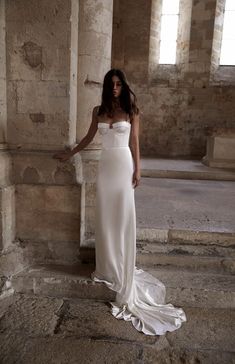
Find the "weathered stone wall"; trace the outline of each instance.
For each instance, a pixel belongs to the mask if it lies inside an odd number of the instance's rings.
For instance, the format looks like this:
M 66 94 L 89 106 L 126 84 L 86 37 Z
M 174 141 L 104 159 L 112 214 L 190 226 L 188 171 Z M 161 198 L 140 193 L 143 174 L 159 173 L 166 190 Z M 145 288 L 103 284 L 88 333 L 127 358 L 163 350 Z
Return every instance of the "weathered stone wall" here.
M 36 261 L 46 261 L 55 260 L 59 262 L 66 261 L 74 262 L 77 258 L 76 253 L 79 247 L 80 235 L 80 201 L 81 187 L 76 178 L 80 175 L 79 166 L 73 160 L 63 164 L 51 157 L 58 150 L 76 141 L 76 113 L 70 105 L 70 86 L 73 91 L 74 87 L 72 72 L 77 70 L 77 51 L 75 45 L 73 49 L 73 63 L 70 56 L 71 38 L 71 29 L 73 29 L 75 37 L 78 25 L 78 2 L 55 0 L 49 2 L 45 1 L 22 1 L 15 0 L 6 2 L 5 17 L 6 24 L 7 94 L 7 140 L 12 160 L 12 182 L 15 186 L 14 200 L 15 222 L 16 229 L 14 243 L 24 250 L 24 264 L 31 264 Z M 73 17 L 70 16 L 73 7 Z
M 125 70 L 128 75 L 131 82 L 133 83 L 146 80 L 148 75 L 149 43 L 150 31 L 151 5 L 151 1 L 139 0 L 135 1 L 135 0 L 126 1 L 122 0 L 114 0 L 113 19 L 112 57 L 112 67 L 119 67 Z
M 142 111 L 140 140 L 141 146 L 141 155 L 152 156 L 195 158 L 201 158 L 206 153 L 206 128 L 214 126 L 231 127 L 235 125 L 235 89 L 234 84 L 235 76 L 230 69 L 229 77 L 213 80 L 210 74 L 216 70 L 211 66 L 213 51 L 218 45 L 213 40 L 215 26 L 222 22 L 221 12 L 225 2 L 221 0 L 216 4 L 216 0 L 194 0 L 186 2 L 181 0 L 181 18 L 184 23 L 180 25 L 180 30 L 184 32 L 178 56 L 182 53 L 183 57 L 179 57 L 177 66 L 159 66 L 153 63 L 153 57 L 157 55 L 153 48 L 154 38 L 158 38 L 159 15 L 160 7 L 158 1 L 131 0 L 127 2 L 123 0 L 114 0 L 113 54 L 112 65 L 124 69 L 131 84 L 137 96 Z M 150 41 L 147 39 L 150 34 Z
M 7 58 L 8 102 L 8 142 L 11 147 L 41 149 L 54 148 L 66 142 L 68 137 L 69 94 L 70 38 L 70 20 L 71 6 L 70 1 L 55 0 L 51 1 L 20 1 L 14 0 L 6 2 Z

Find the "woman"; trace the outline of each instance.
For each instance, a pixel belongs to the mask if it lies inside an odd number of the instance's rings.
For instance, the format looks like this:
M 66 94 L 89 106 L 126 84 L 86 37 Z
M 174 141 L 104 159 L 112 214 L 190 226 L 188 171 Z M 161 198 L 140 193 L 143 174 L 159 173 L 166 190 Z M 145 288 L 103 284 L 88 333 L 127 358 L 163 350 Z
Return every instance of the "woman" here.
M 56 154 L 54 157 L 64 161 L 87 146 L 92 140 L 98 129 L 102 139 L 102 149 L 98 169 L 96 184 L 96 217 L 95 234 L 96 268 L 90 277 L 96 282 L 102 282 L 117 293 L 115 302 L 110 302 L 112 306 L 112 313 L 116 318 L 131 321 L 135 328 L 147 335 L 161 335 L 168 331 L 173 331 L 179 328 L 186 319 L 184 311 L 180 308 L 176 308 L 171 304 L 165 304 L 165 287 L 163 283 L 145 271 L 135 266 L 136 256 L 136 223 L 134 190 L 139 184 L 140 178 L 139 127 L 139 110 L 136 104 L 136 97 L 128 84 L 124 73 L 117 69 L 111 69 L 104 77 L 101 105 L 93 108 L 92 121 L 87 134 L 73 150 Z

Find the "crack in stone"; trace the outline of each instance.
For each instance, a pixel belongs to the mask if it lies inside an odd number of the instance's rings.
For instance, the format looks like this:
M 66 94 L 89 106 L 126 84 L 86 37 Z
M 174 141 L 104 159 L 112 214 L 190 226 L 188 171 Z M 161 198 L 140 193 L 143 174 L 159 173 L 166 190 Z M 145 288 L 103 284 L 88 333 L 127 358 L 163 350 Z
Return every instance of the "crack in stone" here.
M 140 356 L 140 358 L 142 358 L 142 354 L 141 351 L 143 351 L 143 345 L 151 347 L 153 347 L 157 344 L 155 343 L 159 340 L 154 341 L 156 342 L 150 343 L 141 343 L 138 341 L 134 340 L 130 340 L 126 338 L 122 338 L 109 335 L 94 335 L 90 336 L 84 336 L 87 338 L 89 337 L 91 340 L 96 341 L 101 341 L 113 343 L 125 344 L 129 343 L 127 344 L 135 345 L 141 349 L 139 354 Z
M 60 326 L 65 316 L 68 311 L 69 307 L 69 302 L 65 300 L 63 300 L 63 302 L 61 306 L 57 312 L 54 314 L 59 317 L 56 323 L 55 327 L 53 331 L 53 334 L 57 334 L 59 332 L 60 328 Z
M 101 83 L 97 81 L 91 80 L 89 80 L 88 75 L 85 81 L 84 80 L 84 85 L 88 85 L 101 86 Z
M 142 345 L 139 349 L 138 356 L 137 355 L 138 363 L 138 364 L 142 364 L 143 363 L 143 359 L 144 351 Z

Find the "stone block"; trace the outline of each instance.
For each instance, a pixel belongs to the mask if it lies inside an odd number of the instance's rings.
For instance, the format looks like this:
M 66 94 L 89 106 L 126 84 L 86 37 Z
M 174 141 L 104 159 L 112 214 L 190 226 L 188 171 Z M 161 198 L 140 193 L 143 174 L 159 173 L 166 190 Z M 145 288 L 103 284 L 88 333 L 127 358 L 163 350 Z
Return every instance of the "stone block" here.
M 78 52 L 79 55 L 88 55 L 102 57 L 108 54 L 109 54 L 111 45 L 111 40 L 110 36 L 102 33 L 84 31 L 79 34 L 80 39 L 79 43 Z
M 25 267 L 26 266 L 23 254 L 23 249 L 16 244 L 14 243 L 11 247 L 7 248 L 4 252 L 4 254 L 0 254 L 0 276 L 3 275 L 8 277 L 12 275 L 17 274 L 22 271 Z M 11 288 L 11 283 L 9 283 L 8 287 L 5 288 Z
M 202 160 L 202 162 L 211 167 L 228 168 L 235 169 L 235 133 L 229 135 L 217 135 L 207 137 L 207 152 L 206 156 Z
M 193 255 L 192 252 L 187 252 L 186 247 L 182 252 L 178 246 L 169 253 L 159 252 L 154 252 L 147 249 L 147 251 L 141 250 L 138 249 L 137 263 L 144 266 L 158 266 L 163 268 L 167 267 L 175 269 L 189 270 L 199 272 L 213 272 L 223 274 L 234 274 L 235 270 L 234 257 L 222 257 L 203 255 Z
M 44 48 L 43 46 L 42 53 L 42 61 L 43 65 L 42 72 L 42 80 L 68 81 L 70 76 L 69 73 L 70 68 L 69 49 L 65 48 L 59 48 L 55 45 L 56 46 L 52 46 L 49 48 Z
M 39 111 L 26 114 L 22 114 L 14 113 L 14 105 L 16 100 L 12 99 L 9 94 L 8 102 L 12 104 L 12 109 L 8 115 L 8 145 L 13 149 L 22 150 L 21 149 L 47 150 L 45 151 L 52 150 L 61 149 L 61 146 L 68 146 L 68 136 L 69 132 L 68 121 L 68 115 L 65 113 L 59 113 L 45 114 Z
M 77 174 L 80 172 L 75 170 L 82 170 L 81 160 L 80 162 L 76 158 L 76 162 L 71 159 L 64 163 L 59 162 L 58 159 L 53 158 L 54 151 L 52 152 L 39 152 L 26 151 L 22 152 L 12 152 L 12 157 L 14 169 L 14 183 L 19 184 L 34 184 L 42 183 L 40 184 L 63 185 L 77 185 Z
M 93 207 L 95 206 L 96 192 L 96 184 L 94 183 L 86 183 L 85 186 L 85 192 L 86 206 L 89 207 Z
M 17 107 L 17 113 L 21 113 L 26 114 L 33 113 L 54 114 L 52 113 L 68 114 L 69 110 L 68 85 L 66 82 L 48 81 L 40 81 L 36 82 L 24 81 L 17 81 L 17 96 L 18 100 Z
M 9 153 L 4 151 L 0 151 L 0 186 L 6 186 L 12 183 L 12 162 L 11 157 Z
M 50 48 L 55 46 L 59 48 L 70 48 L 70 23 L 56 23 L 52 22 L 48 23 L 35 22 L 23 22 L 21 17 L 16 21 L 7 21 L 7 35 L 6 39 L 8 52 L 13 52 L 16 47 L 22 47 L 29 42 L 31 42 L 40 47 Z
M 143 357 L 144 363 L 155 364 L 169 364 L 167 363 L 176 364 L 201 364 L 199 363 L 206 364 L 227 364 L 229 363 L 234 364 L 234 355 L 233 353 L 216 350 L 200 350 L 196 349 L 196 350 L 179 348 L 173 347 L 171 349 L 167 349 L 159 351 L 157 351 L 153 348 L 149 347 L 148 349 L 147 347 L 143 349 Z
M 14 302 L 9 308 L 7 312 L 1 319 L 1 326 L 4 331 L 12 330 L 16 332 L 23 332 L 29 336 L 46 335 L 44 334 L 52 335 L 57 322 L 58 317 L 56 314 L 60 308 L 62 304 L 62 299 L 57 299 L 49 300 L 45 297 L 36 298 L 31 296 L 23 295 L 17 295 Z M 45 316 L 47 317 L 45 320 Z
M 21 241 L 16 241 L 22 249 L 22 253 L 24 261 L 24 266 L 31 266 L 35 264 L 59 264 L 70 265 L 78 263 L 79 247 L 79 240 L 73 241 L 53 241 L 29 240 L 25 240 Z
M 11 80 L 41 80 L 41 71 L 43 66 L 42 61 L 42 49 L 38 46 L 37 64 L 35 65 L 29 64 L 29 58 L 27 58 L 26 54 L 22 46 L 16 46 L 12 48 L 8 46 L 8 79 Z M 35 46 L 37 44 L 33 43 Z M 32 53 L 31 56 L 32 58 Z
M 6 1 L 6 14 L 7 20 L 12 22 L 22 20 L 34 23 L 38 22 L 43 23 L 68 22 L 70 21 L 71 6 L 70 1 L 56 0 L 51 0 L 49 4 L 47 0 L 42 0 L 39 2 L 36 0 L 27 0 L 23 3 L 19 0 L 15 0 L 10 2 Z
M 108 5 L 108 1 L 98 0 L 94 3 L 93 0 L 82 1 L 79 11 L 79 17 L 80 29 L 87 29 L 87 31 L 93 31 L 98 33 L 102 33 L 110 36 L 110 24 L 112 24 L 112 4 Z
M 27 363 L 31 361 L 35 364 L 48 363 L 54 364 L 59 362 L 63 363 L 78 364 L 78 357 L 80 363 L 100 364 L 109 363 L 111 357 L 112 359 L 112 364 L 117 364 L 122 363 L 129 364 L 138 363 L 142 350 L 139 346 L 122 341 L 118 342 L 114 341 L 111 337 L 110 339 L 93 336 L 89 338 L 67 336 L 69 338 L 55 337 L 57 338 L 43 337 L 37 337 L 37 344 L 33 338 L 28 338 L 24 345 L 25 351 L 18 349 L 17 358 L 14 352 L 13 345 L 6 340 L 6 336 L 4 336 L 4 347 L 6 347 L 7 354 L 7 358 L 19 359 L 19 351 L 21 363 Z M 19 342 L 18 338 L 14 339 L 14 343 Z M 22 344 L 18 343 L 18 347 L 21 348 Z
M 168 347 L 168 343 L 164 336 L 156 342 L 156 337 L 141 335 L 133 326 L 131 322 L 124 324 L 123 320 L 118 320 L 113 326 L 113 318 L 109 311 L 109 307 L 102 302 L 89 301 L 83 300 L 79 300 L 70 303 L 68 310 L 68 315 L 65 320 L 61 323 L 60 330 L 60 334 L 65 335 L 72 333 L 77 336 L 109 336 L 116 339 L 125 340 L 134 343 L 141 343 L 154 346 L 156 350 L 160 347 Z M 87 320 L 88 316 L 90 320 Z
M 16 234 L 17 238 L 24 239 L 58 241 L 79 241 L 80 237 L 80 186 L 58 186 L 36 185 L 27 185 L 23 184 L 16 187 Z
M 177 347 L 183 347 L 189 349 L 218 350 L 223 351 L 234 352 L 234 337 L 233 333 L 235 328 L 235 310 L 229 310 L 205 308 L 191 308 L 187 307 L 185 310 L 187 321 L 182 326 L 180 330 L 177 330 L 169 335 L 167 335 L 170 345 L 174 345 Z
M 86 207 L 85 212 L 85 230 L 86 228 L 85 234 L 89 234 L 94 233 L 95 229 L 95 208 L 93 207 Z
M 12 244 L 13 241 L 15 236 L 15 188 L 12 184 L 12 186 L 9 186 L 0 188 L 0 249 L 5 249 Z

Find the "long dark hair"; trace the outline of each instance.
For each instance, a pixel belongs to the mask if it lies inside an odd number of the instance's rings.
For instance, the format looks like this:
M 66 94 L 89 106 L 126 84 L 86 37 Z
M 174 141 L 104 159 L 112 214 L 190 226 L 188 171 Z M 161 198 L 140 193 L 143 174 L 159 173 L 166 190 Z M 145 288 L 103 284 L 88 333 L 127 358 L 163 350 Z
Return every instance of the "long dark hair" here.
M 122 86 L 121 93 L 119 99 L 120 103 L 120 107 L 132 118 L 134 114 L 139 114 L 139 109 L 137 106 L 137 100 L 136 96 L 129 86 L 127 80 L 125 73 L 119 69 L 112 69 L 106 73 L 103 83 L 102 100 L 101 106 L 99 108 L 98 115 L 106 114 L 111 117 L 113 116 L 113 100 L 114 102 L 113 93 L 113 85 L 112 76 L 116 76 L 120 79 Z

